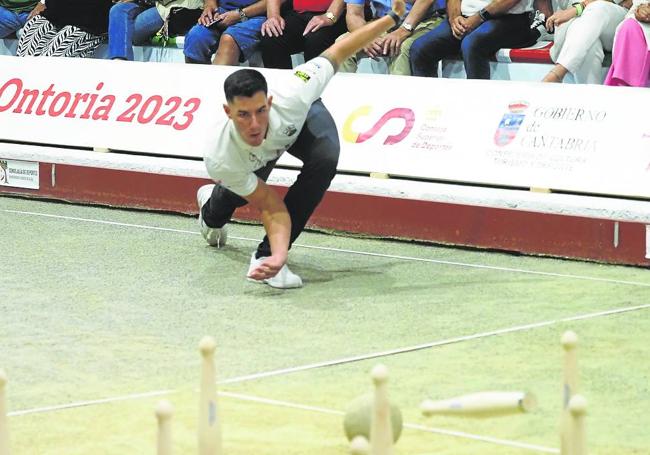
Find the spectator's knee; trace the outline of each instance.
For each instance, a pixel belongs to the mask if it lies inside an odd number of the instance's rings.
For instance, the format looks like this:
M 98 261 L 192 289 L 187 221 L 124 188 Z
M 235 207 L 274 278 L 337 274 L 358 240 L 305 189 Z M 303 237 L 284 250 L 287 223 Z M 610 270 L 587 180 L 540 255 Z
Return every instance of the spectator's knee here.
M 185 37 L 183 52 L 186 57 L 186 62 L 191 63 L 209 63 L 210 57 L 210 47 L 211 43 L 214 39 L 210 30 L 202 25 L 194 25 L 188 32 Z
M 412 42 L 410 49 L 410 56 L 411 68 L 414 64 L 419 65 L 425 56 L 425 43 L 421 40 L 417 39 Z
M 128 2 L 124 2 L 122 3 L 118 3 L 111 7 L 109 14 L 109 21 L 112 21 L 121 19 L 128 14 L 129 11 L 134 5 Z
M 230 35 L 226 33 L 221 35 L 219 42 L 219 51 L 223 51 L 228 52 L 238 51 L 239 47 L 237 43 L 234 38 Z
M 470 34 L 463 39 L 460 46 L 461 53 L 464 59 L 466 58 L 479 57 L 485 57 L 489 56 L 489 51 L 485 47 L 482 40 L 477 37 Z

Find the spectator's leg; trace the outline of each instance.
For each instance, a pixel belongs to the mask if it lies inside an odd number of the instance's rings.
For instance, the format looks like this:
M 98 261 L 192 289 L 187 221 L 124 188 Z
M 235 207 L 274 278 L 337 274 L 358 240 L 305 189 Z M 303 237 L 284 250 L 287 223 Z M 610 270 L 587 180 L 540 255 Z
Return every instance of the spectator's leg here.
M 262 36 L 260 43 L 264 67 L 269 68 L 292 69 L 291 55 L 303 51 L 304 45 L 304 39 L 302 34 L 307 23 L 298 13 L 292 10 L 286 10 L 282 17 L 285 19 L 285 28 L 282 35 L 277 37 L 269 36 Z
M 150 40 L 162 27 L 164 25 L 164 21 L 155 7 L 146 9 L 136 16 L 133 31 L 133 44 L 138 45 L 148 44 Z
M 340 149 L 338 134 L 335 123 L 330 114 L 321 101 L 317 100 L 311 107 L 304 125 L 297 140 L 288 151 L 292 155 L 301 160 L 303 165 L 299 175 L 285 196 L 284 202 L 290 215 L 292 224 L 290 242 L 290 246 L 303 230 L 308 220 L 322 199 L 336 173 Z M 256 257 L 270 256 L 271 252 L 268 237 L 265 237 L 258 247 Z
M 623 19 L 626 12 L 624 8 L 609 2 L 593 2 L 588 5 L 581 16 L 570 23 L 555 62 L 573 74 L 577 83 L 602 83 L 602 63 L 604 56 L 604 48 L 611 48 L 616 27 Z
M 133 46 L 134 28 L 136 16 L 143 12 L 144 9 L 134 2 L 122 2 L 114 5 L 111 9 L 109 15 L 108 39 L 109 55 L 109 59 L 133 60 Z
M 28 21 L 23 28 L 23 32 L 18 42 L 17 53 L 18 56 L 40 56 L 42 52 L 53 38 L 57 35 L 58 29 L 43 16 L 37 15 Z
M 510 14 L 499 16 L 480 25 L 463 39 L 461 46 L 461 50 L 468 79 L 490 79 L 490 60 L 500 48 L 516 48 L 528 44 L 530 40 L 530 20 L 528 12 L 522 14 Z
M 239 63 L 250 59 L 253 54 L 258 50 L 261 36 L 260 30 L 263 23 L 267 18 L 264 16 L 255 16 L 246 21 L 235 24 L 227 28 L 222 35 L 214 64 L 236 65 Z
M 216 65 L 228 65 L 233 66 L 238 64 L 241 53 L 238 45 L 232 35 L 223 33 L 220 39 L 217 54 L 213 62 Z
M 216 51 L 220 34 L 220 31 L 213 28 L 208 28 L 201 24 L 197 24 L 191 28 L 185 37 L 184 50 L 185 59 L 186 63 L 192 63 L 209 64 L 213 55 Z
M 437 17 L 435 18 L 425 19 L 418 24 L 412 34 L 402 43 L 399 54 L 391 59 L 389 65 L 389 73 L 397 75 L 411 75 L 410 60 L 410 50 L 412 45 L 415 40 L 437 27 L 444 19 Z
M 617 31 L 612 54 L 612 63 L 604 83 L 605 85 L 616 86 L 627 86 L 644 87 L 648 86 L 650 74 L 650 53 L 643 29 L 637 20 L 633 18 L 629 18 L 622 22 Z
M 46 48 L 42 52 L 41 56 L 58 57 L 79 57 L 83 58 L 92 56 L 97 47 L 104 41 L 104 37 L 91 34 L 75 26 L 64 26 L 57 34 L 55 38 L 51 40 Z
M 411 72 L 413 76 L 433 77 L 437 77 L 438 73 L 438 64 L 443 58 L 452 56 L 458 53 L 460 49 L 461 42 L 453 36 L 450 24 L 448 20 L 444 20 L 441 24 L 432 30 L 423 34 L 413 42 L 410 48 L 410 62 Z
M 345 14 L 342 14 L 336 23 L 331 26 L 320 28 L 314 32 L 307 34 L 304 38 L 304 58 L 306 62 L 318 56 L 333 44 L 338 37 L 347 31 L 347 28 L 345 24 Z M 312 17 L 312 14 L 307 21 Z
M 4 38 L 15 33 L 19 29 L 23 27 L 28 17 L 29 13 L 16 13 L 0 6 L 0 39 Z

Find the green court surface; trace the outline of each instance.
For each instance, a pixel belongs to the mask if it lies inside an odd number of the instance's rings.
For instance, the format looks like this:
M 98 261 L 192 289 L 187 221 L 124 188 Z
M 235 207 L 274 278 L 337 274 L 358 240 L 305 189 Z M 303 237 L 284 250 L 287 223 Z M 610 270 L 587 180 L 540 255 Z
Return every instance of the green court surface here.
M 347 454 L 341 414 L 353 398 L 371 390 L 369 371 L 380 361 L 390 368 L 390 398 L 401 407 L 407 425 L 395 449 L 398 454 L 444 454 L 448 455 L 558 453 L 562 366 L 561 334 L 569 328 L 578 333 L 581 392 L 589 399 L 587 425 L 590 454 L 609 455 L 650 454 L 650 270 L 306 232 L 290 254 L 290 267 L 304 278 L 305 288 L 283 292 L 244 280 L 251 252 L 264 231 L 257 225 L 231 224 L 229 244 L 221 250 L 206 246 L 190 217 L 0 197 L 0 235 L 3 244 L 0 265 L 0 368 L 6 370 L 10 436 L 13 454 L 146 454 L 155 452 L 155 403 L 165 397 L 174 403 L 173 433 L 177 454 L 195 454 L 200 364 L 198 342 L 204 334 L 214 336 L 218 345 L 216 357 L 225 448 L 227 454 Z M 440 399 L 485 390 L 531 390 L 540 406 L 529 414 L 490 419 L 422 418 L 417 407 L 424 398 Z

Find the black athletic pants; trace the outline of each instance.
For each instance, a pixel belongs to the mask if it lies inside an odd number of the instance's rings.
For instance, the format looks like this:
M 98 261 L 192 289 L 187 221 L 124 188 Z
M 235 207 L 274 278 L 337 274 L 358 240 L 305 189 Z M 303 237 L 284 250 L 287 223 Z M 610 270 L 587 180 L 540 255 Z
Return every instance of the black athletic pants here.
M 290 246 L 303 230 L 309 218 L 321 200 L 336 172 L 340 148 L 336 126 L 330 114 L 321 101 L 317 100 L 310 108 L 304 125 L 296 142 L 286 151 L 303 162 L 302 168 L 295 182 L 289 189 L 284 199 L 292 224 Z M 247 204 L 246 200 L 220 185 L 216 184 L 210 199 L 203 207 L 203 220 L 210 227 L 220 227 L 229 222 L 236 208 Z M 270 244 L 266 235 L 257 248 L 256 258 L 271 256 Z M 266 181 L 275 164 L 275 160 L 254 173 L 261 179 Z

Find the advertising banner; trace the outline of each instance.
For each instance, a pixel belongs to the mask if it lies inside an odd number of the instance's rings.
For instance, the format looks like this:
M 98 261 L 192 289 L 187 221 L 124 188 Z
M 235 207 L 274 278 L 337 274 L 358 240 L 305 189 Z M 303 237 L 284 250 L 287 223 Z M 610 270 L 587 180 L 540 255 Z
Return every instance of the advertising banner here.
M 650 91 L 643 89 L 580 85 L 422 78 L 363 74 L 336 74 L 322 97 L 338 126 L 341 145 L 340 171 L 379 173 L 421 179 L 512 187 L 533 187 L 576 192 L 650 198 L 650 126 L 642 113 L 650 103 Z M 98 60 L 0 57 L 0 139 L 82 147 L 97 147 L 159 155 L 201 158 L 215 144 L 215 128 L 224 118 L 223 79 L 239 68 L 202 65 L 102 61 Z M 270 91 L 292 75 L 291 71 L 260 69 L 268 79 Z M 284 153 L 279 164 L 300 166 L 300 162 Z

